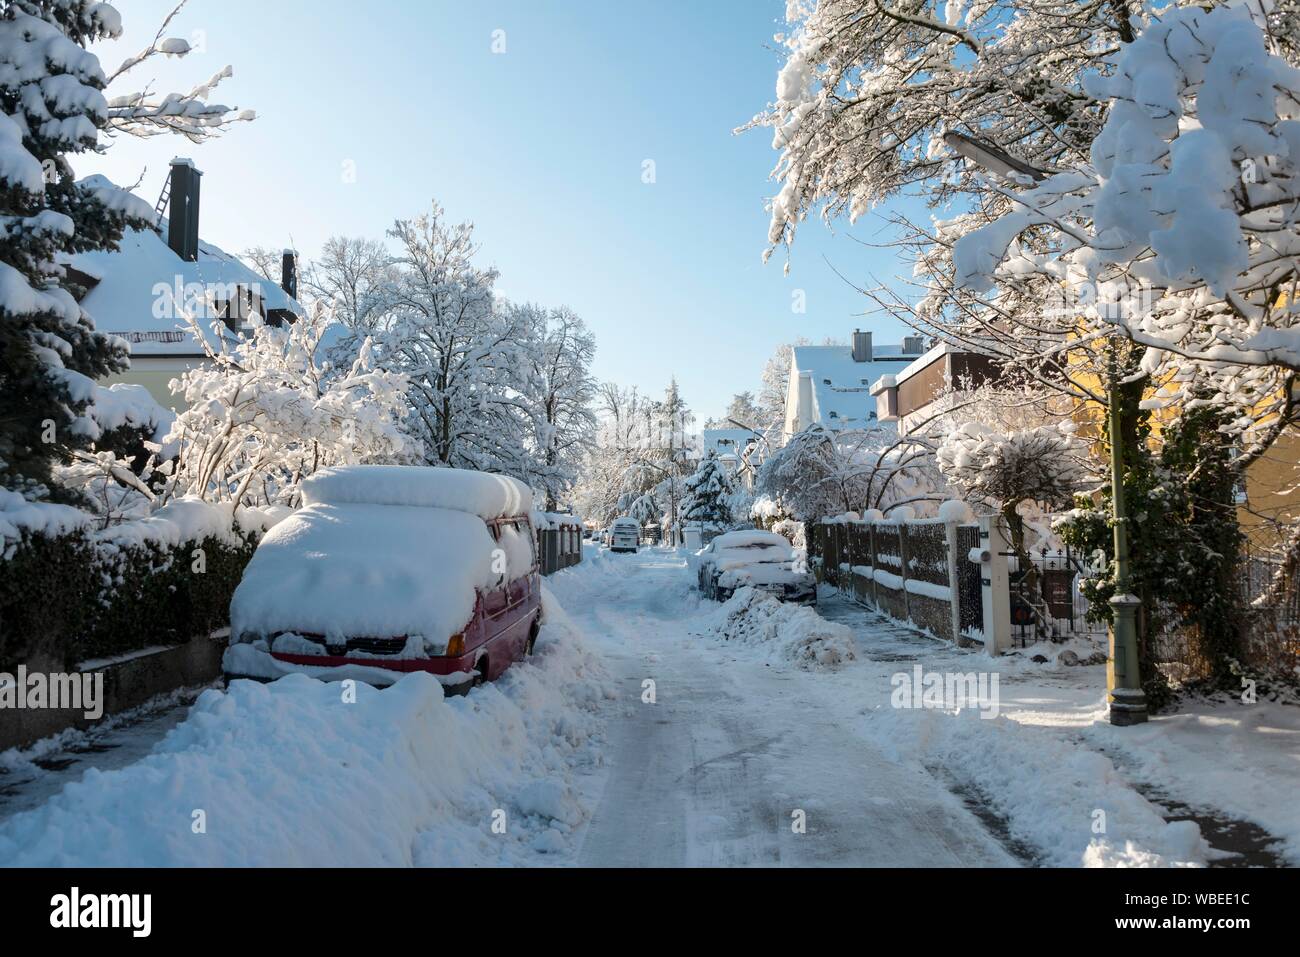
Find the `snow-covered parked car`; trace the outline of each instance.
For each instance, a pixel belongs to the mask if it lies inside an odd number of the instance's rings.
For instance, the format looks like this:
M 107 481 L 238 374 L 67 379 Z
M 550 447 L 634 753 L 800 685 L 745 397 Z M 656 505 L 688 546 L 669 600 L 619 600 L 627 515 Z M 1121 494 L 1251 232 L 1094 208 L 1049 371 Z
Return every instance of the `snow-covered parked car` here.
M 705 597 L 724 602 L 736 591 L 748 585 L 786 601 L 811 604 L 816 602 L 816 581 L 797 552 L 783 536 L 772 532 L 749 530 L 729 532 L 715 538 L 695 555 L 692 563 L 696 568 L 700 592 Z
M 231 601 L 231 642 L 222 661 L 226 677 L 270 680 L 295 671 L 328 680 L 352 678 L 383 687 L 416 670 L 435 674 L 450 694 L 499 676 L 514 661 L 531 652 L 540 627 L 541 607 L 536 542 L 530 519 L 532 492 L 525 484 L 507 477 L 454 469 L 389 466 L 350 466 L 324 469 L 303 482 L 303 507 L 274 527 L 261 541 Z
M 609 546 L 611 551 L 620 552 L 626 551 L 637 552 L 640 544 L 640 525 L 635 519 L 627 518 L 620 518 L 615 520 L 610 529 L 610 539 Z

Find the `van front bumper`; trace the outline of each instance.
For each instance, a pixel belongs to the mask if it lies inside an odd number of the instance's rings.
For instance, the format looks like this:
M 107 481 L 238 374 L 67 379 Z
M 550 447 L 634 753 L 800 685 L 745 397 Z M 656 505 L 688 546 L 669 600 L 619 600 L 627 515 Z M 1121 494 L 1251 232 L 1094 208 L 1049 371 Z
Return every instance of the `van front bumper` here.
M 408 674 L 422 672 L 433 675 L 442 684 L 446 695 L 465 694 L 476 678 L 470 656 L 455 658 L 399 659 L 384 661 L 378 659 L 335 656 L 314 656 L 270 653 L 251 644 L 230 644 L 223 655 L 223 673 L 227 681 L 242 679 L 270 682 L 289 674 L 302 674 L 324 681 L 356 680 L 378 687 L 387 687 Z

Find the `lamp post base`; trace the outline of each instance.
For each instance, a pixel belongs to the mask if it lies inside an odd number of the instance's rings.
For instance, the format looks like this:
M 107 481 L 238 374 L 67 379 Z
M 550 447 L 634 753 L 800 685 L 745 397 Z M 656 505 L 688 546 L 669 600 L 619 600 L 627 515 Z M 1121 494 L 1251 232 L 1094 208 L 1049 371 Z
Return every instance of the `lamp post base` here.
M 1149 717 L 1145 695 L 1140 689 L 1114 688 L 1109 693 L 1109 721 L 1114 726 L 1130 726 L 1147 722 Z

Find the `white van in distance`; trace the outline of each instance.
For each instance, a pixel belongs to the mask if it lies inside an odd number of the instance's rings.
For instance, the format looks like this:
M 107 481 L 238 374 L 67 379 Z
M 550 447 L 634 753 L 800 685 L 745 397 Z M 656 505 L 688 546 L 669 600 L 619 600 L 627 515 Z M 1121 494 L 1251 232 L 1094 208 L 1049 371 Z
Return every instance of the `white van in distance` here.
M 614 552 L 637 552 L 639 548 L 640 536 L 640 527 L 638 522 L 630 518 L 618 518 L 611 527 L 610 542 L 610 550 Z

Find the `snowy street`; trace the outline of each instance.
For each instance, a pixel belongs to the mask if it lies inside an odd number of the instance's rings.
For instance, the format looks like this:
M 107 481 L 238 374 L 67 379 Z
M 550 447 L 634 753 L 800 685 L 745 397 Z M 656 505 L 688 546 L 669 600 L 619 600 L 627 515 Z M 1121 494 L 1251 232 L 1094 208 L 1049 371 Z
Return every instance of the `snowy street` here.
M 551 577 L 547 620 L 536 658 L 465 697 L 448 699 L 422 674 L 382 692 L 363 687 L 356 704 L 340 705 L 338 686 L 293 676 L 268 686 L 246 681 L 120 729 L 91 747 L 46 748 L 37 764 L 8 753 L 0 777 L 0 855 L 17 863 L 440 865 L 723 866 L 981 866 L 1200 863 L 1222 860 L 1189 822 L 1172 823 L 1136 787 L 1144 783 L 1185 801 L 1252 818 L 1295 848 L 1294 770 L 1288 755 L 1300 725 L 1282 709 L 1262 710 L 1252 727 L 1274 750 L 1223 757 L 1214 735 L 1235 735 L 1233 713 L 1173 716 L 1163 734 L 1172 741 L 1141 763 L 1125 756 L 1106 726 L 1092 727 L 1101 696 L 1092 669 L 1044 669 L 1015 655 L 1000 662 L 1002 716 L 890 708 L 891 676 L 914 668 L 987 669 L 989 660 L 895 625 L 823 589 L 818 615 L 800 609 L 792 619 L 841 641 L 850 633 L 851 652 L 826 663 L 791 651 L 789 621 L 754 640 L 723 642 L 717 631 L 729 608 L 699 598 L 684 553 L 655 547 L 620 556 L 589 545 L 584 563 Z M 1243 782 L 1257 772 L 1273 776 L 1272 796 L 1250 796 Z M 1107 815 L 1104 834 L 1093 830 L 1098 808 Z M 1217 760 L 1217 774 L 1186 775 Z
M 734 654 L 726 647 L 691 633 L 711 607 L 691 594 L 684 558 L 649 549 L 634 556 L 601 556 L 558 586 L 576 619 L 599 640 L 610 667 L 619 679 L 619 706 L 609 728 L 609 777 L 580 847 L 578 863 L 593 866 L 878 865 L 948 866 L 1007 865 L 1014 862 L 955 797 L 926 773 L 897 763 L 845 729 L 853 701 L 840 712 L 805 697 L 808 674 Z M 645 680 L 654 681 L 655 705 L 641 702 Z M 806 833 L 794 834 L 792 814 L 806 813 Z

